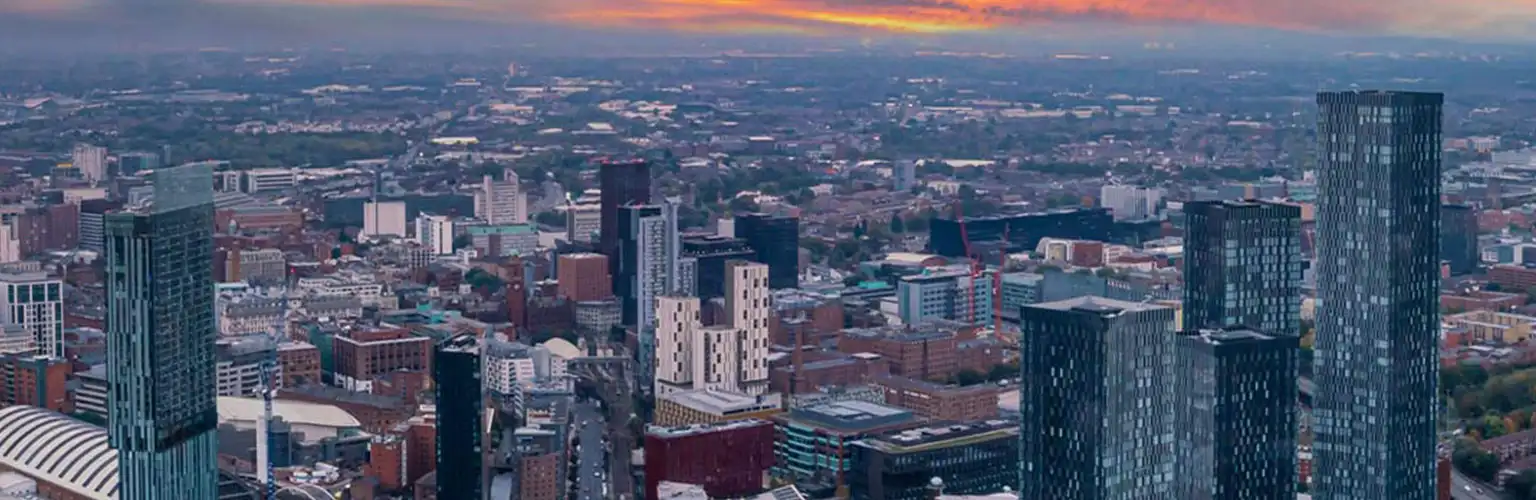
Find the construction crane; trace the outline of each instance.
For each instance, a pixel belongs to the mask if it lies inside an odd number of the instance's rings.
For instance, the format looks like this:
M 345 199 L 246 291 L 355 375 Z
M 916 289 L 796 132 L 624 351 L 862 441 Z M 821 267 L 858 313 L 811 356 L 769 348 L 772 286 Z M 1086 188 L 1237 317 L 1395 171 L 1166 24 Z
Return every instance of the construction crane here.
M 967 309 L 966 322 L 974 325 L 977 319 L 976 310 L 975 284 L 982 274 L 983 268 L 978 255 L 974 253 L 968 236 L 967 225 L 963 211 L 963 203 L 957 201 L 954 206 L 955 217 L 959 227 L 965 255 L 969 261 L 970 281 L 966 287 L 967 301 Z
M 263 412 L 258 422 L 257 464 L 259 480 L 264 484 L 264 498 L 268 500 L 276 500 L 278 491 L 271 453 L 272 442 L 271 429 L 274 418 L 274 399 L 281 382 L 278 376 L 278 352 L 285 337 L 288 307 L 288 298 L 285 293 L 280 299 L 277 319 L 269 335 L 272 346 L 260 367 L 261 385 L 261 393 L 263 401 Z

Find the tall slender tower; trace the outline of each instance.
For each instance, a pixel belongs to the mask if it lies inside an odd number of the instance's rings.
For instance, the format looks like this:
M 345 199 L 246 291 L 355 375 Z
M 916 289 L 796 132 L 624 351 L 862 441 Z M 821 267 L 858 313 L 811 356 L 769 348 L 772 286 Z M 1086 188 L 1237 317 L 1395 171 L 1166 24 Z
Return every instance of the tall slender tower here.
M 1252 201 L 1205 201 L 1185 203 L 1186 223 L 1184 281 L 1183 323 L 1188 330 L 1243 325 L 1269 335 L 1299 337 L 1300 321 L 1301 250 L 1300 207 L 1286 204 Z
M 1436 459 L 1438 298 L 1442 95 L 1434 93 L 1352 91 L 1319 93 L 1318 158 L 1319 199 L 1317 232 L 1318 292 L 1315 375 L 1317 389 L 1315 414 L 1315 497 L 1320 500 L 1430 500 L 1436 497 Z
M 624 206 L 651 203 L 651 179 L 649 162 L 641 160 L 625 162 L 607 162 L 600 165 L 599 176 L 600 192 L 600 219 L 599 252 L 608 255 L 610 259 L 611 272 L 617 273 L 619 262 L 617 252 L 621 235 L 628 229 L 619 221 L 619 213 Z
M 213 174 L 210 164 L 192 164 L 153 173 L 154 200 L 108 215 L 105 220 L 109 431 L 110 445 L 117 450 L 121 500 L 148 500 L 217 497 L 215 344 L 217 333 L 214 311 L 214 282 L 212 278 Z
M 766 392 L 769 378 L 768 358 L 770 297 L 769 288 L 771 270 L 769 265 L 748 261 L 731 261 L 726 264 L 726 281 L 725 312 L 729 314 L 736 337 L 733 351 L 735 371 L 734 378 L 741 391 L 754 395 Z

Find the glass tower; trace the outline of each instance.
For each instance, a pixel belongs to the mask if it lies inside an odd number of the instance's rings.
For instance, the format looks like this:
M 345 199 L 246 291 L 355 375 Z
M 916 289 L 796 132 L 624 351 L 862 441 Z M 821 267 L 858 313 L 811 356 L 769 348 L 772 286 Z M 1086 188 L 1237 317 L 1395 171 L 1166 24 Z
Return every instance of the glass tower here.
M 1207 201 L 1185 203 L 1186 225 L 1184 279 L 1184 329 L 1213 328 L 1241 325 L 1272 335 L 1299 336 L 1300 318 L 1301 251 L 1300 207 L 1276 203 L 1240 201 Z
M 1297 411 L 1295 405 L 1297 336 L 1272 336 L 1243 328 L 1183 332 L 1176 341 L 1176 363 L 1180 372 L 1173 382 L 1177 429 L 1177 456 L 1176 498 L 1183 500 L 1294 500 L 1296 496 Z
M 437 436 L 435 442 L 436 470 L 441 471 L 436 487 L 437 498 L 481 499 L 484 490 L 483 423 L 484 406 L 481 351 L 478 339 L 474 335 L 464 334 L 449 338 L 435 347 L 432 366 L 437 416 L 436 422 Z
M 214 285 L 212 277 L 213 173 L 209 164 L 194 164 L 152 173 L 154 199 L 105 217 L 106 252 L 108 408 L 110 445 L 118 451 L 120 500 L 217 498 L 215 344 Z
M 1318 135 L 1317 310 L 1315 377 L 1317 388 L 1314 417 L 1315 497 L 1319 500 L 1430 500 L 1435 498 L 1436 458 L 1438 295 L 1442 94 L 1349 90 L 1320 93 Z
M 1021 308 L 1021 343 L 1019 499 L 1067 500 L 1184 500 L 1172 495 L 1174 468 L 1174 413 L 1171 398 L 1175 310 L 1165 306 L 1093 297 L 1081 297 L 1062 301 L 1028 305 Z

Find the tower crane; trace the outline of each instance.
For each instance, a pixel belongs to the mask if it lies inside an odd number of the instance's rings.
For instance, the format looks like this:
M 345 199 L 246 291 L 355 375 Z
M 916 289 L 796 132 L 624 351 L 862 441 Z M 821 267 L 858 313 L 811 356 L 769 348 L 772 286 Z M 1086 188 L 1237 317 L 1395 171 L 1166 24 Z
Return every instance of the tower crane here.
M 278 352 L 285 337 L 288 307 L 288 298 L 285 292 L 279 301 L 279 309 L 276 321 L 269 335 L 272 346 L 260 367 L 261 385 L 261 394 L 263 402 L 263 412 L 258 421 L 257 463 L 259 480 L 263 483 L 263 497 L 267 500 L 276 500 L 278 489 L 271 454 L 272 440 L 271 429 L 274 418 L 274 399 L 281 382 L 278 372 Z

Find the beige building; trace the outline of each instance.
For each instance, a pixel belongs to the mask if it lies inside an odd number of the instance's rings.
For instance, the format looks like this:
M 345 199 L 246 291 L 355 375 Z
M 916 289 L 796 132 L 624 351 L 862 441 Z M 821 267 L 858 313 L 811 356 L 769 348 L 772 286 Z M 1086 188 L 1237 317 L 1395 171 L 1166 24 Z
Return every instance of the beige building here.
M 1474 343 L 1483 342 L 1497 342 L 1505 344 L 1514 344 L 1530 339 L 1532 324 L 1536 322 L 1536 317 L 1507 313 L 1479 310 L 1448 316 L 1444 320 L 1447 325 L 1465 329 L 1467 340 Z

